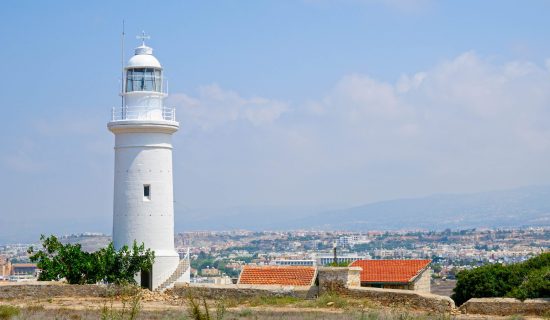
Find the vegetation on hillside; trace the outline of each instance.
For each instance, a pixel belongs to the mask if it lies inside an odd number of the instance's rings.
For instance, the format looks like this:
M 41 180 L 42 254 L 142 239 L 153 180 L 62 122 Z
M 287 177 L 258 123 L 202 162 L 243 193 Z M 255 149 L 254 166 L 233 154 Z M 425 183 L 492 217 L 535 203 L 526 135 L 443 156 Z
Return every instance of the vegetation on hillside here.
M 509 265 L 495 264 L 491 264 L 468 270 L 461 271 L 457 275 L 457 282 L 452 298 L 458 306 L 471 298 L 492 297 L 512 297 L 524 300 L 528 298 L 550 298 L 550 252 L 543 253 L 524 262 Z
M 217 268 L 220 272 L 225 274 L 230 277 L 238 277 L 239 271 L 232 268 L 228 268 L 226 264 L 230 263 L 230 259 L 220 259 L 201 251 L 196 259 L 191 261 L 191 267 L 196 269 L 200 272 L 202 269 L 211 268 Z M 237 257 L 233 259 L 235 260 L 242 261 L 248 263 L 257 256 L 253 256 L 251 257 Z
M 325 266 L 330 267 L 349 267 L 350 263 L 351 262 L 342 261 L 340 262 L 332 262 L 325 265 Z
M 38 280 L 43 281 L 59 280 L 65 278 L 69 284 L 92 284 L 100 282 L 123 284 L 135 284 L 134 276 L 141 270 L 150 270 L 154 261 L 154 252 L 149 249 L 145 249 L 144 244 L 138 245 L 135 241 L 131 249 L 124 245 L 119 251 L 115 249 L 112 242 L 106 247 L 94 252 L 83 251 L 80 244 L 63 244 L 54 236 L 46 237 L 42 234 L 41 239 L 43 249 L 35 251 L 33 247 L 29 248 L 30 260 L 37 263 L 37 267 L 41 270 Z

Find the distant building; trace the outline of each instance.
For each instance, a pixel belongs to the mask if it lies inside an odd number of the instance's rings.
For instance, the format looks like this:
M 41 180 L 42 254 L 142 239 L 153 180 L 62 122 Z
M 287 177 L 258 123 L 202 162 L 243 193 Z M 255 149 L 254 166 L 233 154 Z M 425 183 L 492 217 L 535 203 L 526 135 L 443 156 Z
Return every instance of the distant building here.
M 351 263 L 355 261 L 360 260 L 366 258 L 363 256 L 361 257 L 356 254 L 348 254 L 346 255 L 337 255 L 336 260 L 337 263 Z M 334 255 L 328 254 L 324 255 L 320 255 L 316 256 L 316 264 L 319 266 L 324 266 L 330 264 L 334 262 Z
M 222 285 L 227 285 L 232 284 L 232 280 L 230 277 L 226 276 L 221 276 L 223 277 L 214 277 L 210 278 L 213 284 Z
M 431 292 L 431 287 L 430 282 L 431 278 L 430 267 L 431 260 L 359 260 L 350 264 L 351 267 L 361 267 L 361 286 L 395 289 L 416 290 L 414 291 Z
M 203 270 L 202 268 L 200 272 L 202 276 L 216 276 L 220 275 L 220 273 L 219 269 L 215 268 L 204 268 Z
M 282 266 L 312 266 L 316 265 L 316 261 L 312 259 L 277 259 L 279 260 L 274 260 L 270 263 L 272 264 Z
M 371 239 L 366 235 L 350 235 L 348 236 L 342 236 L 338 238 L 338 245 L 342 247 L 353 246 L 359 244 L 363 244 L 370 243 Z
M 3 280 L 8 280 L 10 275 L 11 275 L 11 268 L 12 266 L 10 262 L 6 257 L 0 256 L 0 281 Z
M 38 272 L 38 269 L 36 264 L 28 263 L 13 263 L 11 269 L 11 275 L 16 276 L 36 276 Z
M 330 264 L 334 262 L 334 254 L 323 254 L 321 255 L 314 255 L 309 259 L 298 259 L 292 258 L 271 260 L 270 265 L 289 266 L 324 266 Z M 359 256 L 356 254 L 347 254 L 343 255 L 337 255 L 336 259 L 337 263 L 341 263 L 348 264 L 354 261 L 364 259 L 370 258 L 370 256 Z

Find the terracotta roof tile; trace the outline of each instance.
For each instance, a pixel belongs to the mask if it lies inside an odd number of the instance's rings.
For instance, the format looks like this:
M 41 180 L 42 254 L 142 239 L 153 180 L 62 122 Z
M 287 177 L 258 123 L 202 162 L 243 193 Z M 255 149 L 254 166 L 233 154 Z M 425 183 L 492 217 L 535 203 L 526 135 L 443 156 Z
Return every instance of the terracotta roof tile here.
M 362 268 L 361 275 L 361 282 L 374 282 L 378 283 L 382 282 L 401 283 L 409 283 L 424 269 L 431 263 L 431 260 L 357 260 L 350 265 L 350 266 Z
M 312 285 L 316 272 L 316 267 L 298 266 L 244 266 L 241 272 L 238 283 L 241 284 L 269 285 L 281 285 L 304 286 Z

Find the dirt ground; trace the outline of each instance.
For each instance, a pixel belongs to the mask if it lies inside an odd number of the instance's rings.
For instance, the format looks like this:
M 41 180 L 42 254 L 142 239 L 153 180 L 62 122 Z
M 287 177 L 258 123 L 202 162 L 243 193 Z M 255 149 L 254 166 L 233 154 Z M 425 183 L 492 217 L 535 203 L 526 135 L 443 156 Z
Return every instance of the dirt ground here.
M 439 280 L 435 280 L 431 285 L 431 293 L 450 297 L 452 295 L 454 287 L 456 286 L 456 280 L 444 280 L 446 281 Z

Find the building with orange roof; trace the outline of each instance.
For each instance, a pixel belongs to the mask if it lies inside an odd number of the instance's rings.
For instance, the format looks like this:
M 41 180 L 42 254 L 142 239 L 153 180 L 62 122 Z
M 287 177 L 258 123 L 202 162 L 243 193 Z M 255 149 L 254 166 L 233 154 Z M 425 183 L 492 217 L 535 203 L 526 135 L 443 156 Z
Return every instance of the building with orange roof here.
M 310 286 L 314 285 L 317 274 L 317 270 L 315 267 L 307 266 L 254 266 L 248 265 L 243 267 L 238 280 L 238 284 L 257 285 L 268 285 L 291 286 Z
M 351 267 L 358 267 L 362 268 L 361 275 L 361 286 L 372 287 L 396 289 L 405 289 L 426 292 L 430 292 L 431 288 L 430 282 L 431 278 L 430 266 L 431 260 L 358 260 L 350 264 Z

